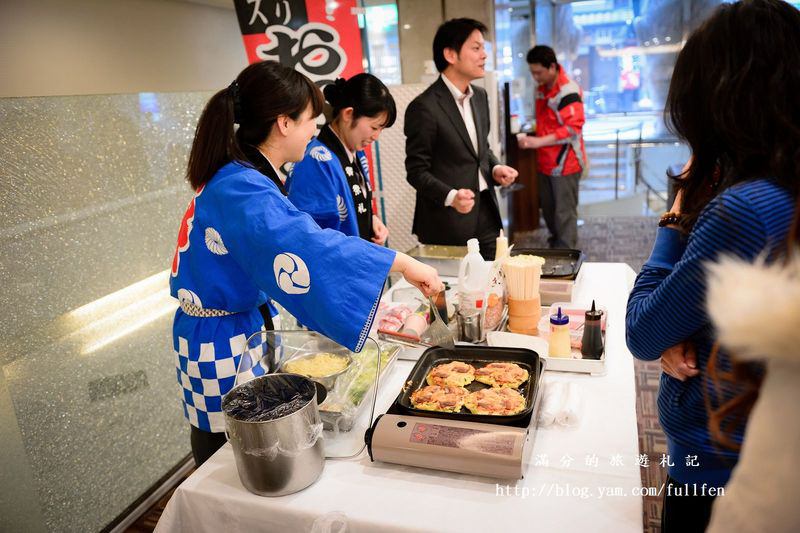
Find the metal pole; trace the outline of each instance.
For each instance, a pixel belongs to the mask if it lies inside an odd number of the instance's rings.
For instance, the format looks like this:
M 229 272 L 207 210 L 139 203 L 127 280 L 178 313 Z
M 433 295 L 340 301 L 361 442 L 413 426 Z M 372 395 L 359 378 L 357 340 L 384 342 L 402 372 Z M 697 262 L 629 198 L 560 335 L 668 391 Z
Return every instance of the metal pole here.
M 619 170 L 619 135 L 620 131 L 618 128 L 616 131 L 615 156 L 615 191 L 614 189 L 615 196 L 615 200 L 619 199 L 618 198 L 618 192 Z

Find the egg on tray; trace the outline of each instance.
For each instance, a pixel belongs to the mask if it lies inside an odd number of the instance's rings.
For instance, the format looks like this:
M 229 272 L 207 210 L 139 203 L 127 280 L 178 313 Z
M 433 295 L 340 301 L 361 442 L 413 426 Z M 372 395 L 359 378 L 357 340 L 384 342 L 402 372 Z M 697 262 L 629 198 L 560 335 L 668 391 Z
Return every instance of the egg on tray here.
M 429 385 L 437 385 L 444 386 L 449 385 L 454 386 L 463 387 L 471 383 L 475 378 L 475 369 L 473 366 L 463 362 L 455 361 L 454 362 L 438 365 L 433 368 L 427 376 L 426 380 Z
M 475 371 L 475 380 L 493 387 L 507 387 L 515 389 L 529 379 L 529 372 L 515 363 L 503 362 L 493 362 Z
M 525 408 L 526 403 L 524 397 L 517 391 L 513 389 L 505 387 L 499 388 L 482 389 L 469 394 L 464 401 L 464 404 L 472 413 L 480 415 L 513 415 L 522 412 Z
M 410 399 L 413 406 L 418 409 L 443 412 L 457 412 L 461 409 L 468 394 L 468 392 L 465 388 L 457 386 L 449 386 L 429 385 L 418 390 L 411 394 Z

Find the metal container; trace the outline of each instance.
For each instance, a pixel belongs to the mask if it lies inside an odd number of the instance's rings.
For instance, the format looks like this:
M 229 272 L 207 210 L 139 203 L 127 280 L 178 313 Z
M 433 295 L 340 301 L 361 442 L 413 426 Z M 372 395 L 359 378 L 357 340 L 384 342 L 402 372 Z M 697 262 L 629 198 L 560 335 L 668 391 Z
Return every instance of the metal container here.
M 522 255 L 532 255 L 544 258 L 545 262 L 542 268 L 541 279 L 554 280 L 576 280 L 586 255 L 582 251 L 575 249 L 562 249 L 514 248 L 509 255 L 513 256 Z
M 319 352 L 322 353 L 330 353 L 345 360 L 346 364 L 342 369 L 335 373 L 322 376 L 305 376 L 310 379 L 319 383 L 325 387 L 329 391 L 334 389 L 337 379 L 349 369 L 353 361 L 351 356 L 345 354 L 341 354 L 330 352 Z M 281 365 L 280 370 L 283 372 L 288 372 L 287 366 L 291 366 L 291 363 L 316 357 L 320 353 L 311 353 L 294 357 L 285 361 Z
M 324 442 L 322 436 L 322 425 L 318 409 L 318 402 L 324 401 L 324 390 L 318 393 L 319 389 L 311 379 L 295 374 L 268 374 L 254 379 L 232 389 L 224 398 L 222 403 L 227 435 L 232 446 L 239 476 L 242 483 L 249 491 L 262 496 L 282 496 L 302 490 L 315 482 L 322 473 L 325 461 Z M 302 404 L 298 409 L 278 418 L 262 421 L 245 421 L 236 409 L 244 400 L 254 397 L 255 391 L 271 396 L 279 401 L 283 398 Z
M 436 269 L 440 276 L 446 276 L 457 277 L 459 273 L 459 268 L 461 261 L 467 253 L 467 246 L 431 245 L 420 244 L 407 252 L 408 255 Z
M 481 315 L 480 311 L 476 311 L 468 315 L 464 315 L 459 311 L 457 314 L 457 318 L 459 330 L 459 340 L 472 343 L 480 342 L 484 340 L 484 335 L 482 330 Z

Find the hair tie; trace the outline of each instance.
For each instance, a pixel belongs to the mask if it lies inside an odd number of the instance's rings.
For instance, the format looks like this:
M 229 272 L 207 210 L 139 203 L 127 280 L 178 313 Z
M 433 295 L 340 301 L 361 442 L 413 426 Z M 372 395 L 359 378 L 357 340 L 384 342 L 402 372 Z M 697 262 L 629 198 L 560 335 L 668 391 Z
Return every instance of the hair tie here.
M 337 78 L 331 83 L 325 86 L 323 93 L 329 104 L 335 109 L 342 107 L 345 99 L 345 94 L 346 80 L 343 78 Z
M 242 116 L 241 102 L 240 98 L 239 87 L 237 80 L 235 80 L 228 86 L 228 91 L 232 98 L 234 106 L 234 124 L 240 124 Z

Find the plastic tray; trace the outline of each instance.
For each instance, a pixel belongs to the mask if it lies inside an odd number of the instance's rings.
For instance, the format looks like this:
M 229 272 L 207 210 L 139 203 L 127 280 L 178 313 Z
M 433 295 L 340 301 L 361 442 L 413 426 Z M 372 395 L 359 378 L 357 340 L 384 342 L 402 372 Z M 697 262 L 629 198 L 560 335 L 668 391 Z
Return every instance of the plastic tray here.
M 502 348 L 479 346 L 464 346 L 458 345 L 453 350 L 434 346 L 426 350 L 414 366 L 403 389 L 398 396 L 394 403 L 399 413 L 425 417 L 469 421 L 492 424 L 526 426 L 532 412 L 537 395 L 542 368 L 542 362 L 535 351 L 516 348 Z M 471 413 L 464 408 L 460 412 L 450 413 L 417 409 L 411 404 L 410 397 L 415 391 L 427 385 L 426 378 L 430 370 L 437 365 L 448 363 L 454 361 L 461 361 L 479 367 L 492 362 L 513 362 L 529 371 L 529 379 L 517 389 L 525 398 L 526 404 L 524 411 L 514 415 L 479 415 Z M 465 387 L 469 392 L 490 387 L 476 381 Z
M 363 401 L 371 397 L 376 385 L 374 379 L 374 369 L 370 366 L 359 369 L 348 376 L 346 380 L 340 380 L 329 398 L 319 406 L 320 417 L 323 423 L 323 429 L 327 430 L 350 431 L 353 427 L 357 418 L 363 413 L 366 406 L 372 402 Z M 395 362 L 401 349 L 399 345 L 388 343 L 381 343 L 380 348 L 385 360 L 381 367 L 378 379 L 378 384 Z M 362 374 L 365 374 L 361 379 L 372 380 L 363 391 L 355 389 L 360 386 L 357 381 Z M 352 395 L 358 393 L 359 397 L 357 402 L 352 402 Z M 363 357 L 362 354 L 350 354 L 355 358 Z

